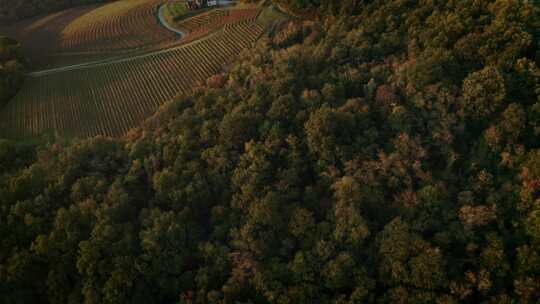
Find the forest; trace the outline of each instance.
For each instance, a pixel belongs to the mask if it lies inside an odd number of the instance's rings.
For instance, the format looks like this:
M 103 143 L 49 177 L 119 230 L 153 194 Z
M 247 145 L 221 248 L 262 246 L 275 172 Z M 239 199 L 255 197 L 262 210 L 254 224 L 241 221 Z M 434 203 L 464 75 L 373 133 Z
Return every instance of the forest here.
M 21 49 L 21 44 L 10 38 L 0 36 L 0 108 L 8 102 L 17 92 L 20 88 L 24 80 L 25 64 L 25 59 Z
M 211 77 L 192 94 L 174 99 L 141 126 L 122 138 L 96 137 L 82 140 L 51 137 L 30 141 L 0 140 L 0 291 L 3 303 L 224 303 L 322 303 L 539 303 L 540 291 L 540 4 L 530 0 L 476 0 L 442 1 L 420 0 L 329 1 L 279 0 L 278 5 L 309 13 L 310 19 L 295 19 L 275 29 L 239 58 L 228 70 Z

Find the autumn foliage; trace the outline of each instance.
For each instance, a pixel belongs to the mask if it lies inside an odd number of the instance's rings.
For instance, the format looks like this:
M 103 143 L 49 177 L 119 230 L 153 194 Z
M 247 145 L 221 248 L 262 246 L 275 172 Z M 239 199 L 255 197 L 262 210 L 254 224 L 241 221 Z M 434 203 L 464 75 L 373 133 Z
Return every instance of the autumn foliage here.
M 355 9 L 341 11 L 330 6 L 329 1 L 302 1 L 320 14 L 321 22 L 295 20 L 262 40 L 223 75 L 214 77 L 203 87 L 161 109 L 148 126 L 119 139 L 99 137 L 66 143 L 59 139 L 35 147 L 16 142 L 0 142 L 0 292 L 7 303 L 473 303 L 537 303 L 540 299 L 540 131 L 539 8 L 534 1 L 505 0 L 415 1 L 353 1 Z

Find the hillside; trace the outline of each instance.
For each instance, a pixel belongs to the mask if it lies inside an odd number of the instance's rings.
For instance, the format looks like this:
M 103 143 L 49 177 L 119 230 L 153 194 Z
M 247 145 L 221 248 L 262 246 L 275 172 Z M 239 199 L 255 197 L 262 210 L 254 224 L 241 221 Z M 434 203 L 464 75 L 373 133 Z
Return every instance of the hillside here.
M 13 38 L 21 42 L 24 51 L 31 65 L 31 70 L 42 70 L 48 68 L 104 59 L 122 57 L 143 49 L 167 45 L 173 42 L 178 38 L 176 34 L 161 26 L 156 15 L 158 7 L 167 1 L 161 0 L 122 0 L 109 3 L 77 7 L 48 15 L 25 20 L 6 27 L 0 28 L 0 34 Z
M 0 0 L 0 25 L 5 25 L 27 18 L 58 11 L 72 7 L 97 3 L 101 3 L 115 0 Z
M 163 105 L 148 121 L 120 137 L 97 136 L 85 139 L 49 137 L 39 141 L 0 141 L 0 292 L 5 303 L 177 303 L 261 304 L 307 303 L 335 304 L 356 303 L 539 303 L 540 292 L 540 8 L 535 1 L 503 0 L 418 1 L 412 0 L 333 1 L 283 0 L 277 4 L 298 16 L 266 31 L 251 48 L 241 52 L 230 66 L 201 85 Z M 131 89 L 147 86 L 157 77 L 148 64 Z M 115 94 L 108 98 L 118 104 L 137 96 Z M 111 88 L 117 79 L 109 74 L 100 81 Z M 192 45 L 199 45 L 228 31 L 223 29 Z M 179 91 L 173 84 L 160 92 Z
M 15 138 L 53 134 L 70 137 L 88 137 L 98 135 L 121 136 L 155 113 L 159 106 L 176 96 L 192 92 L 194 88 L 211 76 L 219 72 L 244 49 L 249 48 L 263 34 L 266 25 L 258 21 L 259 9 L 253 6 L 213 10 L 220 16 L 208 21 L 197 15 L 183 22 L 193 24 L 181 37 L 161 26 L 156 17 L 157 9 L 162 1 L 137 0 L 133 1 L 119 1 L 96 8 L 85 8 L 86 12 L 75 19 L 64 23 L 57 21 L 70 19 L 54 15 L 14 25 L 15 33 L 20 36 L 25 50 L 29 52 L 34 68 L 37 62 L 58 63 L 59 67 L 30 73 L 19 93 L 0 112 L 0 136 Z M 63 38 L 50 42 L 50 48 L 45 54 L 39 40 L 45 32 L 53 31 Z M 78 15 L 77 9 L 59 13 L 63 16 Z
M 24 63 L 25 59 L 22 52 L 20 43 L 12 39 L 4 37 L 0 37 L 0 109 L 5 106 L 6 103 L 16 95 L 18 89 L 22 84 L 24 80 Z

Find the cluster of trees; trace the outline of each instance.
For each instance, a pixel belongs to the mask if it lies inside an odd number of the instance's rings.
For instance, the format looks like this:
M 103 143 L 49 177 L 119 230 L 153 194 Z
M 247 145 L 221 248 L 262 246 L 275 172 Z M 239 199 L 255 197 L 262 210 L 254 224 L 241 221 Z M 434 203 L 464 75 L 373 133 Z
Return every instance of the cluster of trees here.
M 15 22 L 25 18 L 31 17 L 57 11 L 68 8 L 81 5 L 85 5 L 110 1 L 115 1 L 113 0 L 0 0 L 0 25 L 3 25 Z
M 24 58 L 20 43 L 10 38 L 0 36 L 0 109 L 12 97 L 17 93 L 24 80 Z
M 59 140 L 36 146 L 0 141 L 0 292 L 7 303 L 480 303 L 537 303 L 540 299 L 540 8 L 531 2 L 518 0 L 476 1 L 376 0 L 363 4 L 357 14 L 324 16 L 324 22 L 292 22 L 245 53 L 226 74 L 214 76 L 193 95 L 176 100 L 141 127 L 122 139 L 96 138 L 66 143 Z
M 316 19 L 320 17 L 324 18 L 326 14 L 337 15 L 345 15 L 356 14 L 365 5 L 362 0 L 342 0 L 338 1 L 332 0 L 274 0 L 273 2 L 277 4 L 282 8 L 283 8 L 294 15 L 307 18 Z M 252 0 L 250 1 L 256 2 L 256 0 Z

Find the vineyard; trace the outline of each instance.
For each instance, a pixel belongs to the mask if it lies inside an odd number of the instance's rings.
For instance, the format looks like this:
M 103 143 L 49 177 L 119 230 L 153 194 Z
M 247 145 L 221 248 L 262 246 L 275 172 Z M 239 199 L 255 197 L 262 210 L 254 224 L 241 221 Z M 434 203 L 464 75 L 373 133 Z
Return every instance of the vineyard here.
M 229 14 L 229 10 L 213 10 L 211 11 L 177 23 L 177 26 L 187 33 L 189 33 L 201 28 L 203 28 L 210 24 L 211 24 L 221 19 Z
M 29 78 L 21 91 L 0 113 L 0 136 L 9 137 L 33 136 L 49 132 L 53 132 L 66 136 L 86 137 L 100 134 L 112 136 L 122 135 L 155 112 L 159 106 L 177 95 L 191 92 L 195 86 L 221 70 L 225 64 L 232 61 L 239 52 L 251 46 L 266 29 L 257 21 L 258 9 L 217 11 L 222 16 L 212 21 L 194 28 L 186 38 L 190 42 L 151 54 L 131 57 L 113 63 Z
M 207 35 L 215 30 L 230 26 L 246 20 L 254 20 L 260 12 L 258 9 L 249 8 L 251 9 L 220 10 L 215 10 L 192 18 L 179 23 L 177 26 L 185 31 L 187 35 L 183 41 L 184 43 L 198 39 Z
M 116 50 L 139 48 L 175 40 L 176 35 L 162 27 L 158 22 L 155 15 L 158 7 L 163 1 L 147 1 L 137 5 L 132 5 L 121 14 L 117 14 L 112 18 L 98 19 L 95 22 L 93 14 L 89 14 L 83 18 L 81 18 L 66 28 L 63 32 L 63 38 L 60 42 L 59 49 L 66 52 L 104 52 Z
M 158 7 L 166 1 L 163 0 L 120 0 L 108 4 L 71 9 L 57 14 L 22 22 L 6 28 L 0 29 L 0 34 L 7 35 L 21 41 L 27 53 L 35 67 L 43 68 L 61 64 L 73 64 L 90 60 L 114 57 L 121 54 L 175 41 L 178 38 L 176 34 L 166 29 L 160 25 L 156 13 Z

